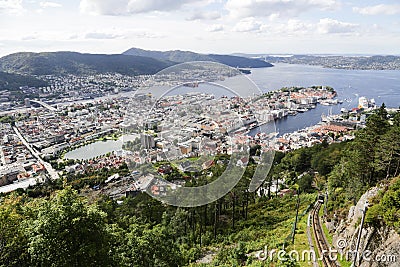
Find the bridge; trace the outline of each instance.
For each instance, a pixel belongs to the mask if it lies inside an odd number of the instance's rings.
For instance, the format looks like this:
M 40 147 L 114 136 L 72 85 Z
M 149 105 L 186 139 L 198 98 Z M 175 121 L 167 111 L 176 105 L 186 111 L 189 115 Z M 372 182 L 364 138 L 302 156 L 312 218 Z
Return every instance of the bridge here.
M 30 102 L 36 103 L 46 108 L 51 111 L 56 111 L 57 109 L 55 107 L 51 106 L 50 105 L 39 100 L 30 100 Z

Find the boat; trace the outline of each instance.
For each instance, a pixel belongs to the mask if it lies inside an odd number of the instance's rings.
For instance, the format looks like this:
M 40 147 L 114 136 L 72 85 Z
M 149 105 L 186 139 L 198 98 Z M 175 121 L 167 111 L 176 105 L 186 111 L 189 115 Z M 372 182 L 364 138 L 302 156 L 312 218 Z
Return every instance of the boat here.
M 253 122 L 255 123 L 250 124 L 248 128 L 250 130 L 251 130 L 258 127 L 258 123 L 257 122 Z
M 185 83 L 183 86 L 187 87 L 196 88 L 200 85 L 199 84 L 198 82 L 194 82 L 190 83 Z
M 239 69 L 240 72 L 244 74 L 251 74 L 251 70 L 249 69 Z
M 334 105 L 338 104 L 339 103 L 337 99 L 328 99 L 320 101 L 320 104 L 323 105 L 327 106 Z
M 330 120 L 328 116 L 327 117 L 324 113 L 322 114 L 321 115 L 321 121 L 324 122 L 329 122 Z

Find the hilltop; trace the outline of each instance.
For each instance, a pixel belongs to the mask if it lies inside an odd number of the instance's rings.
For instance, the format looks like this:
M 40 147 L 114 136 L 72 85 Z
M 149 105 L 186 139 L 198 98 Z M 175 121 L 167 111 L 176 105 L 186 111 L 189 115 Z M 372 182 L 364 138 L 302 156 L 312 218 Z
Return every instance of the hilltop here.
M 40 53 L 22 52 L 13 54 L 0 58 L 0 71 L 30 75 L 64 75 L 68 74 L 81 75 L 85 75 L 107 73 L 118 73 L 131 76 L 145 74 L 153 74 L 165 68 L 174 64 L 173 62 L 164 61 L 146 57 L 125 55 L 85 54 L 74 52 L 46 52 Z
M 24 86 L 34 87 L 38 87 L 47 86 L 48 84 L 47 82 L 34 78 L 36 77 L 22 75 L 0 72 L 0 90 L 12 90 L 12 91 Z
M 181 63 L 195 61 L 209 61 L 216 62 L 227 65 L 232 67 L 247 68 L 255 68 L 272 67 L 273 65 L 269 63 L 259 59 L 254 59 L 245 57 L 228 55 L 206 54 L 201 54 L 193 52 L 176 50 L 170 51 L 155 51 L 145 50 L 137 48 L 131 48 L 122 54 L 127 55 L 141 56 L 148 57 L 160 60 L 166 60 Z

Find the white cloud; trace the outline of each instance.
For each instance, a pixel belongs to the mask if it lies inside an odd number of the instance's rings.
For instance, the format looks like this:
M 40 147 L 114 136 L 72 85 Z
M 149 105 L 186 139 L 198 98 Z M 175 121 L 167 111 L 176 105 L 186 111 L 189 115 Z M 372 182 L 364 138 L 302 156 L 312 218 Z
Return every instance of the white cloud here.
M 40 5 L 43 8 L 58 8 L 63 6 L 59 3 L 53 2 L 40 2 L 39 6 Z
M 120 38 L 123 36 L 116 34 L 109 33 L 97 32 L 90 32 L 85 35 L 85 39 L 115 39 Z
M 310 22 L 304 21 L 297 19 L 290 19 L 285 22 L 279 23 L 271 23 L 263 24 L 259 32 L 264 35 L 279 37 L 283 37 L 283 36 L 287 37 L 300 36 L 304 37 L 305 36 L 309 36 L 313 35 L 316 31 L 317 25 Z
M 0 0 L 0 13 L 5 13 L 16 14 L 20 14 L 23 10 L 22 0 Z
M 391 15 L 400 14 L 400 6 L 399 4 L 389 5 L 381 4 L 379 5 L 362 7 L 353 7 L 353 11 L 357 13 L 359 13 L 363 15 L 381 15 L 379 14 L 386 15 Z
M 123 30 L 125 29 L 109 29 L 101 32 L 99 31 L 89 32 L 83 35 L 84 39 L 98 39 L 103 40 L 122 39 L 139 38 L 144 39 L 163 38 L 164 36 L 156 32 L 145 29 Z
M 215 20 L 221 18 L 221 14 L 219 12 L 215 11 L 210 11 L 212 12 L 198 12 L 194 13 L 189 17 L 186 19 L 191 21 L 194 20 Z
M 282 25 L 278 28 L 280 33 L 291 35 L 305 35 L 313 33 L 315 30 L 315 25 L 314 25 L 310 23 L 304 22 L 297 19 L 289 19 L 287 23 Z
M 346 22 L 343 22 L 328 18 L 323 18 L 325 19 L 320 19 L 318 23 L 313 23 L 309 21 L 304 21 L 297 19 L 290 19 L 283 23 L 273 23 L 263 24 L 260 31 L 261 33 L 279 37 L 285 36 L 286 37 L 296 37 L 294 36 L 303 37 L 316 38 L 316 36 L 320 36 L 332 34 L 339 35 L 345 35 L 351 33 L 354 35 L 357 34 L 357 30 L 359 29 L 359 25 Z
M 132 14 L 145 13 L 155 11 L 167 11 L 176 10 L 187 4 L 200 1 L 201 0 L 81 0 L 80 5 L 80 10 L 84 13 L 88 13 L 104 15 L 128 15 Z
M 233 29 L 234 31 L 241 32 L 253 32 L 260 31 L 262 26 L 262 23 L 256 20 L 252 17 L 248 18 L 241 19 L 238 23 L 237 23 Z
M 325 19 L 320 19 L 319 23 L 317 25 L 317 29 L 319 33 L 324 34 L 342 34 L 355 32 L 356 30 L 359 26 L 358 24 L 349 23 L 347 22 L 343 22 L 336 20 L 328 18 L 323 18 Z
M 224 30 L 224 26 L 220 24 L 214 24 L 210 26 L 206 29 L 209 32 L 219 32 Z
M 142 39 L 156 39 L 165 38 L 166 36 L 162 34 L 151 31 L 135 31 L 137 32 L 129 33 L 127 37 L 139 38 Z
M 277 16 L 296 16 L 304 12 L 314 9 L 319 9 L 324 10 L 335 9 L 341 4 L 336 0 L 228 0 L 225 7 L 233 17 L 241 18 L 248 17 L 267 17 L 271 15 Z
M 80 37 L 76 34 L 73 34 L 71 35 L 66 39 L 71 40 L 76 40 Z
M 28 35 L 21 38 L 22 41 L 26 41 L 35 40 L 39 39 L 39 36 L 36 34 L 32 35 Z

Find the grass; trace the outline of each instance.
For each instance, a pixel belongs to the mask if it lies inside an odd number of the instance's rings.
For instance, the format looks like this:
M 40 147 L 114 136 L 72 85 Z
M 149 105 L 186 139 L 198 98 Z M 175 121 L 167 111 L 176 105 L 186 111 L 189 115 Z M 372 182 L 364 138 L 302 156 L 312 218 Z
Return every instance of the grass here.
M 295 240 L 293 245 L 289 246 L 288 250 L 293 250 L 291 249 L 298 251 L 300 254 L 300 267 L 306 267 L 313 266 L 312 262 L 307 261 L 303 261 L 301 260 L 303 251 L 309 251 L 310 249 L 309 242 L 308 244 L 307 230 L 308 212 L 307 214 L 303 216 L 297 225 L 297 232 L 295 236 Z
M 333 244 L 333 237 L 329 232 L 325 223 L 322 223 L 322 227 L 324 235 L 325 235 L 326 239 L 331 247 Z
M 291 234 L 296 214 L 296 205 L 297 197 L 285 196 L 287 197 L 277 198 L 270 200 L 261 200 L 256 203 L 249 206 L 249 214 L 248 219 L 239 221 L 235 230 L 230 235 L 223 234 L 228 238 L 224 238 L 224 242 L 211 244 L 213 248 L 219 248 L 219 251 L 230 250 L 240 242 L 245 246 L 246 254 L 255 255 L 255 252 L 263 250 L 266 246 L 270 252 L 272 249 L 281 250 L 286 238 Z M 306 231 L 308 212 L 298 221 L 294 244 L 291 244 L 286 247 L 286 251 L 296 250 L 301 254 L 303 250 L 309 250 L 307 235 Z M 301 196 L 299 212 L 299 217 L 315 199 L 315 194 L 305 194 Z M 270 263 L 270 265 L 255 258 L 245 266 L 278 266 L 276 262 Z M 303 262 L 301 266 L 311 266 L 307 262 Z M 215 262 L 207 266 L 214 266 Z M 228 229 L 223 231 L 230 231 Z
M 338 258 L 338 263 L 339 263 L 341 267 L 349 267 L 353 264 L 345 259 L 346 258 L 341 259 L 340 255 Z

